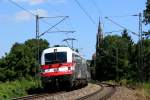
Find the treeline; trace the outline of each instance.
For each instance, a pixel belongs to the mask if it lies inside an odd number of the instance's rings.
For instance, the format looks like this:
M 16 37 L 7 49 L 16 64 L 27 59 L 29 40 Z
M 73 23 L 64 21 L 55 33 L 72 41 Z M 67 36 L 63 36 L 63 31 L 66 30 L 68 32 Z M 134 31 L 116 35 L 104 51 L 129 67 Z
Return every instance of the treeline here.
M 30 77 L 35 76 L 35 75 L 38 70 L 38 66 L 37 59 L 38 61 L 37 51 L 37 47 L 38 41 L 35 39 L 30 39 L 22 43 L 15 43 L 12 47 L 9 53 L 5 54 L 5 56 L 0 59 L 0 81 L 4 82 L 6 81 L 10 81 L 23 78 L 24 77 Z M 40 56 L 43 49 L 48 48 L 49 44 L 46 40 L 39 39 L 39 48 Z
M 95 75 L 96 73 L 95 79 L 102 80 L 100 81 L 110 80 L 114 80 L 118 81 L 124 79 L 126 79 L 132 81 L 149 81 L 150 79 L 150 39 L 143 39 L 142 41 L 138 41 L 138 43 L 134 43 L 131 38 L 128 34 L 126 30 L 125 29 L 123 33 L 122 31 L 122 36 L 112 35 L 107 36 L 104 38 L 96 49 L 96 57 L 95 61 L 92 61 L 92 66 L 96 65 L 95 66 Z M 141 44 L 142 42 L 142 46 L 141 48 Z M 95 62 L 95 64 L 93 63 Z

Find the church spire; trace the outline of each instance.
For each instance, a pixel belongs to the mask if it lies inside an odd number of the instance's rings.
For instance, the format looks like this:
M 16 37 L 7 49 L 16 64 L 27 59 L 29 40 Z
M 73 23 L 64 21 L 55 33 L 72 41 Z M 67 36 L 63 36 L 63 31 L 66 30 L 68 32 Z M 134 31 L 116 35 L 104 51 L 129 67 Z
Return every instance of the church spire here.
M 103 34 L 103 29 L 102 31 L 101 21 L 99 20 L 98 28 L 97 37 L 97 41 L 96 45 L 98 48 L 101 42 L 102 44 Z
M 103 38 L 103 32 L 100 19 L 99 20 L 98 31 L 98 35 L 102 36 L 100 37 Z

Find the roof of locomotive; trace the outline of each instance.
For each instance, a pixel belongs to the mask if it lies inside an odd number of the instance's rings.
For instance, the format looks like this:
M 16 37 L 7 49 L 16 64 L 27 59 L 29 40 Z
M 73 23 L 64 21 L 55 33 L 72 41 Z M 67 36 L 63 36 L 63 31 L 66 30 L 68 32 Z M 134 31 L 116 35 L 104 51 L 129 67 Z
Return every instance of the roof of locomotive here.
M 51 47 L 44 50 L 43 49 L 43 53 L 47 53 L 54 52 L 55 49 L 57 49 L 57 52 L 66 51 L 72 51 L 72 49 L 68 47 L 64 47 L 62 46 L 60 47 Z
M 44 50 L 43 51 L 44 55 L 46 53 L 54 52 L 55 49 L 57 49 L 57 52 L 64 52 L 65 51 L 73 53 L 80 56 L 80 57 L 84 58 L 85 57 L 81 56 L 81 54 L 73 49 L 69 47 L 65 46 L 61 46 L 57 45 L 56 46 L 48 48 Z

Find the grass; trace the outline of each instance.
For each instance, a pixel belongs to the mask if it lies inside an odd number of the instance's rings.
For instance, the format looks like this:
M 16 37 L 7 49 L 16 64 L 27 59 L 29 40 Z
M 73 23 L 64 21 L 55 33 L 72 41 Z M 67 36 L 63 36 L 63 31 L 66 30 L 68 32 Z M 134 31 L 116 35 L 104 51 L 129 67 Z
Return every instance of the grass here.
M 10 99 L 22 96 L 27 95 L 27 90 L 29 90 L 31 88 L 36 87 L 34 88 L 38 87 L 37 81 L 36 83 L 35 81 L 30 79 L 31 80 L 23 79 L 22 80 L 18 80 L 11 82 L 0 83 L 0 100 L 10 100 Z
M 143 87 L 145 94 L 145 96 L 150 99 L 150 81 L 149 83 L 145 83 L 144 82 Z

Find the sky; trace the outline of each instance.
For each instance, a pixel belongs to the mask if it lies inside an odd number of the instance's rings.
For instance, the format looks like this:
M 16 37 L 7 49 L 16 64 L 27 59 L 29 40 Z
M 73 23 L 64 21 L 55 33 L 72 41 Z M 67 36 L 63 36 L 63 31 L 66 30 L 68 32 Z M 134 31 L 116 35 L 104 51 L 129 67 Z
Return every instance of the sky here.
M 74 41 L 74 47 L 79 49 L 82 55 L 87 59 L 91 59 L 92 55 L 95 51 L 96 37 L 99 20 L 100 18 L 101 20 L 104 34 L 106 32 L 105 36 L 109 34 L 107 33 L 113 31 L 123 30 L 123 29 L 115 25 L 105 18 L 105 17 L 109 16 L 112 20 L 129 29 L 137 33 L 138 31 L 138 17 L 133 15 L 137 14 L 145 9 L 146 0 L 12 0 L 15 2 L 25 9 L 25 10 L 18 7 L 12 3 L 8 0 L 0 0 L 0 57 L 5 56 L 5 53 L 9 53 L 10 49 L 15 42 L 22 43 L 29 39 L 35 38 L 35 17 L 31 14 L 37 14 L 42 17 L 66 16 L 70 18 L 66 18 L 63 22 L 56 26 L 56 28 L 62 31 L 74 31 L 76 32 L 67 34 L 63 33 L 47 33 L 40 38 L 48 40 L 51 46 L 58 44 L 67 44 L 61 40 L 68 38 L 75 38 L 78 40 Z M 49 28 L 49 27 L 54 25 L 63 19 L 61 18 L 43 18 L 39 20 L 40 34 L 41 34 Z M 138 40 L 138 37 L 130 33 L 130 34 L 135 42 Z M 80 8 L 76 1 L 78 1 L 85 12 Z M 55 28 L 49 31 L 52 32 L 57 31 Z M 148 30 L 144 25 L 143 30 Z M 121 32 L 116 32 L 114 33 L 120 35 Z

